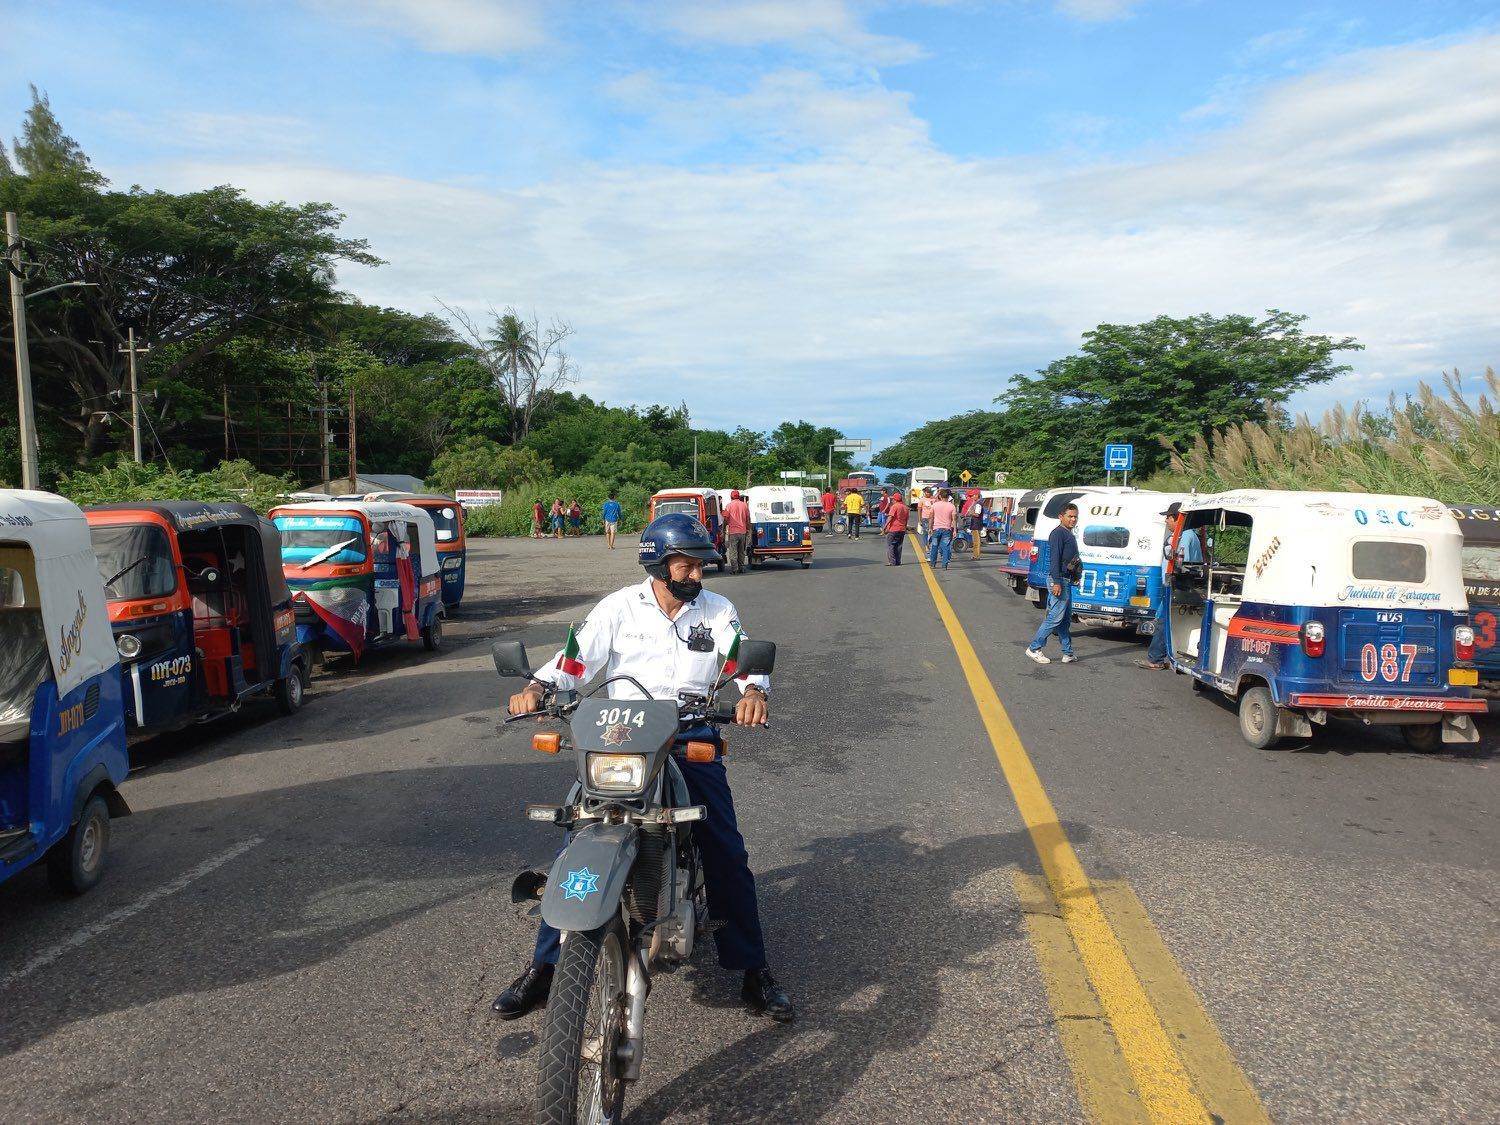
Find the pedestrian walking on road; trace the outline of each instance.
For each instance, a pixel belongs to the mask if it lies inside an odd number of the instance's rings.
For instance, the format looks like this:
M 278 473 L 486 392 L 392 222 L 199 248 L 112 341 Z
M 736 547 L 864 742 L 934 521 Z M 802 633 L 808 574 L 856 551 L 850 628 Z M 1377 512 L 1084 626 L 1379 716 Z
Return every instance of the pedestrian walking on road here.
M 942 489 L 931 505 L 929 518 L 931 529 L 928 540 L 928 565 L 937 566 L 941 558 L 941 569 L 948 569 L 951 559 L 953 541 L 958 519 L 957 509 L 951 500 L 948 489 Z
M 570 534 L 574 537 L 581 536 L 583 513 L 578 501 L 574 499 L 570 503 L 568 510 L 568 519 Z
M 918 504 L 918 528 L 925 549 L 932 527 L 932 507 L 934 500 L 932 487 L 927 487 L 922 490 Z
M 851 488 L 846 494 L 844 501 L 844 509 L 846 521 L 846 538 L 859 539 L 865 507 L 865 502 L 863 497 L 857 489 Z
M 900 493 L 894 493 L 891 498 L 885 514 L 884 532 L 887 546 L 887 565 L 900 567 L 909 521 L 910 511 Z
M 838 505 L 837 498 L 831 488 L 826 488 L 821 497 L 821 501 L 825 519 L 824 534 L 833 534 L 837 523 Z
M 876 519 L 880 528 L 884 529 L 892 497 L 891 489 L 887 486 L 882 489 L 881 497 L 878 503 L 876 511 Z
M 550 511 L 550 522 L 552 534 L 555 539 L 562 539 L 564 535 L 565 510 L 561 498 L 555 498 Z
M 1062 650 L 1061 663 L 1075 662 L 1071 634 L 1071 611 L 1073 583 L 1081 576 L 1082 568 L 1076 537 L 1073 530 L 1078 521 L 1079 511 L 1076 504 L 1068 504 L 1059 518 L 1059 524 L 1048 537 L 1049 559 L 1049 596 L 1044 620 L 1026 651 L 1027 657 L 1040 664 L 1052 663 L 1043 651 L 1049 636 L 1056 633 Z
M 546 515 L 546 511 L 542 502 L 539 498 L 532 506 L 532 538 L 537 539 L 543 538 L 543 531 Z
M 748 506 L 738 490 L 732 490 L 729 503 L 725 506 L 723 514 L 725 527 L 727 560 L 732 574 L 742 574 L 746 568 L 750 554 L 750 514 Z
M 615 492 L 611 490 L 601 510 L 607 547 L 611 550 L 615 549 L 615 541 L 621 516 L 621 507 L 615 496 Z

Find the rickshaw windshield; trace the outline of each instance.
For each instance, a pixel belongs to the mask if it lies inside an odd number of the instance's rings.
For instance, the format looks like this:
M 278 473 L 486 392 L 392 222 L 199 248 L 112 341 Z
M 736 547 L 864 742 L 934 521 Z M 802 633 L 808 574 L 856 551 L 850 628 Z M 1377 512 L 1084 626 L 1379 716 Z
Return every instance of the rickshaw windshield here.
M 453 505 L 445 505 L 441 507 L 425 507 L 434 524 L 435 530 L 435 538 L 438 543 L 449 543 L 457 541 L 459 533 L 459 524 L 457 508 Z
M 1494 582 L 1500 582 L 1500 544 L 1493 545 L 1464 545 L 1462 552 L 1462 565 L 1463 575 L 1468 579 L 1477 579 Z
M 91 537 L 107 599 L 112 602 L 167 596 L 176 588 L 176 576 L 169 542 L 163 529 L 153 524 L 91 526 Z
M 31 713 L 36 690 L 50 675 L 51 667 L 34 578 L 34 563 L 25 547 L 0 547 L 0 743 L 25 739 L 29 735 Z
M 700 509 L 698 501 L 693 499 L 670 499 L 657 501 L 654 506 L 654 513 L 657 518 L 671 514 L 686 514 L 694 518 L 700 518 Z
M 345 517 L 279 517 L 275 520 L 280 536 L 283 562 L 287 564 L 309 564 L 316 558 L 319 564 L 338 565 L 361 563 L 366 559 L 364 529 L 359 520 Z

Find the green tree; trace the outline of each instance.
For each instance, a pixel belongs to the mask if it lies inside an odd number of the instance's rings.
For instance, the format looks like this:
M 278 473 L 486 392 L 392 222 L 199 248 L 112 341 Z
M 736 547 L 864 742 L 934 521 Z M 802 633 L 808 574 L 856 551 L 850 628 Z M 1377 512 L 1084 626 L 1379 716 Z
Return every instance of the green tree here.
M 94 169 L 78 143 L 65 132 L 52 110 L 47 96 L 31 83 L 31 104 L 24 119 L 21 136 L 12 140 L 16 163 L 23 174 L 30 176 L 63 175 L 94 186 L 102 185 L 105 181 Z M 0 160 L 0 173 L 8 170 L 8 164 Z
M 1015 419 L 1004 412 L 975 410 L 949 418 L 931 421 L 903 436 L 899 441 L 875 454 L 874 464 L 913 467 L 924 465 L 945 467 L 953 478 L 965 468 L 978 472 L 992 465 L 998 451 L 1016 445 L 1024 436 L 1017 426 Z M 906 477 L 900 473 L 902 483 Z
M 429 486 L 450 494 L 455 488 L 499 488 L 510 490 L 533 485 L 550 478 L 553 472 L 552 465 L 531 450 L 523 447 L 505 447 L 487 439 L 472 439 L 449 447 L 436 458 L 426 479 Z
M 1322 383 L 1351 369 L 1335 361 L 1338 352 L 1362 348 L 1354 339 L 1303 333 L 1306 317 L 1270 309 L 1263 318 L 1238 315 L 1177 318 L 1162 316 L 1137 326 L 1102 324 L 1086 334 L 1080 353 L 1057 360 L 1031 376 L 1015 376 L 1009 389 L 995 400 L 1004 403 L 1007 423 L 1017 425 L 1010 446 L 1023 445 L 1048 461 L 1056 480 L 1087 482 L 1100 475 L 1103 444 L 1128 441 L 1136 446 L 1136 471 L 1144 475 L 1166 464 L 1166 445 L 1183 447 L 1228 425 L 1270 419 L 1276 407 L 1302 388 Z

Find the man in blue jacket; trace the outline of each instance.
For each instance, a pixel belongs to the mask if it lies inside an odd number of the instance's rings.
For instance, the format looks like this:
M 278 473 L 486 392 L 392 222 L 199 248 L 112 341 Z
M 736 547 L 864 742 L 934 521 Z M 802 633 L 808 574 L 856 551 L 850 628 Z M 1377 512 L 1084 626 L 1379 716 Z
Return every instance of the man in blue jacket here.
M 1049 555 L 1049 596 L 1045 618 L 1026 651 L 1027 657 L 1040 664 L 1049 664 L 1052 660 L 1042 651 L 1049 636 L 1056 633 L 1062 649 L 1061 663 L 1075 663 L 1071 634 L 1072 585 L 1081 575 L 1081 561 L 1074 529 L 1079 517 L 1078 505 L 1069 503 L 1059 518 L 1059 524 L 1048 537 Z

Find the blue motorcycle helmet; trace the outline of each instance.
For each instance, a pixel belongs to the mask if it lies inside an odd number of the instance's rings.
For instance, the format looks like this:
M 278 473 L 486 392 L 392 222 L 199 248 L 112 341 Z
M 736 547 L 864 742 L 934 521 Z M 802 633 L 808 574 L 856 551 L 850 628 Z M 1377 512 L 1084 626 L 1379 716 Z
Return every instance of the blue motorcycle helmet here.
M 651 576 L 664 581 L 668 579 L 667 563 L 670 556 L 679 554 L 702 560 L 706 563 L 719 563 L 724 560 L 716 547 L 708 530 L 700 521 L 684 513 L 672 513 L 658 517 L 646 526 L 641 535 L 639 549 L 639 562 Z

